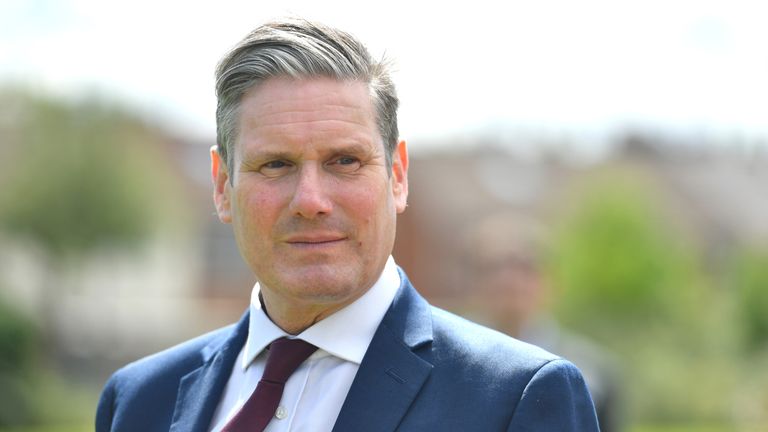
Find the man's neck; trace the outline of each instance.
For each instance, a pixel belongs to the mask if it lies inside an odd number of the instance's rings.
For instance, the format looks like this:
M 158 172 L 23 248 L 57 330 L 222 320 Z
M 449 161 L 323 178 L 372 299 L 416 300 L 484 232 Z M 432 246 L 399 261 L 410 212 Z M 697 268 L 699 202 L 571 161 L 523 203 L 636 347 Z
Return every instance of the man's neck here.
M 263 310 L 270 320 L 288 334 L 292 335 L 296 335 L 355 301 L 361 296 L 364 292 L 355 297 L 350 298 L 340 302 L 318 303 L 287 301 L 280 299 L 272 299 L 268 292 L 263 291 L 258 294 Z

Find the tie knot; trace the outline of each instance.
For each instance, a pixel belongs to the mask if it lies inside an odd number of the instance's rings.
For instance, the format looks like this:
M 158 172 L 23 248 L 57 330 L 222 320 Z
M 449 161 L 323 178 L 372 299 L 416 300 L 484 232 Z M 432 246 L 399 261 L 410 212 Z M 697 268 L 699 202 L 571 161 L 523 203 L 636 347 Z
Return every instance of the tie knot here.
M 317 347 L 305 341 L 298 339 L 289 339 L 284 337 L 275 340 L 271 343 L 264 373 L 262 379 L 265 380 L 284 384 L 290 376 L 298 367 L 302 363 L 313 353 L 317 350 Z

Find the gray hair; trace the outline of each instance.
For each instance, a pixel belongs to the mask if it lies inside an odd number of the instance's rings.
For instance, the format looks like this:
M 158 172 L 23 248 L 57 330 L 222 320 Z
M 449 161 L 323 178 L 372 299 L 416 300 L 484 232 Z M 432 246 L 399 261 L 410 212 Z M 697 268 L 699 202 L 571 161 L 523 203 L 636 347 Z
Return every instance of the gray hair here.
M 350 34 L 321 24 L 299 19 L 288 19 L 281 21 L 271 22 L 258 27 L 237 44 L 220 62 L 216 70 L 217 110 L 216 114 L 218 151 L 231 171 L 233 167 L 233 146 L 238 127 L 239 108 L 243 95 L 252 87 L 272 77 L 285 76 L 296 78 L 326 77 L 338 80 L 358 80 L 368 84 L 376 113 L 378 128 L 383 141 L 388 171 L 392 164 L 392 158 L 399 139 L 397 121 L 398 100 L 387 62 L 383 59 L 375 62 L 365 46 Z

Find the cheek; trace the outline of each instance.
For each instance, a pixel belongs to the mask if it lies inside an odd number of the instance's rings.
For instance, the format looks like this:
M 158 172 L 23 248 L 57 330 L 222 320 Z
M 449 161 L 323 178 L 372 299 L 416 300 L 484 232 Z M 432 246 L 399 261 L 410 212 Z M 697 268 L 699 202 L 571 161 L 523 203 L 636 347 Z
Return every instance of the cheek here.
M 273 225 L 279 213 L 280 205 L 280 195 L 276 193 L 270 193 L 252 188 L 241 190 L 237 197 L 237 218 L 240 219 L 239 224 L 245 229 L 247 233 L 256 233 L 265 231 Z
M 396 213 L 391 195 L 386 192 L 385 187 L 378 190 L 368 190 L 358 195 L 356 200 L 350 203 L 349 207 L 358 217 L 359 222 L 363 225 L 362 229 L 370 231 L 370 236 L 377 239 L 376 241 L 384 240 L 394 228 Z

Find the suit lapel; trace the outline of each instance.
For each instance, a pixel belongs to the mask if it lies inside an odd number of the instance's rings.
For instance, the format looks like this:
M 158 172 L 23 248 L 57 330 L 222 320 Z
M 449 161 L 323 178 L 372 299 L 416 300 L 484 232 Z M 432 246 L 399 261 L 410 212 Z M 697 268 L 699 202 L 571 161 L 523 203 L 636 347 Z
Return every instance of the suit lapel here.
M 371 341 L 335 424 L 333 431 L 338 432 L 363 430 L 373 432 L 390 432 L 395 430 L 431 372 L 432 365 L 414 352 L 418 348 L 430 343 L 432 339 L 431 312 L 429 305 L 414 289 L 403 272 L 400 271 L 402 282 L 399 291 Z
M 235 360 L 247 337 L 248 329 L 249 315 L 247 311 L 226 339 L 214 341 L 202 350 L 203 365 L 183 377 L 180 383 L 172 422 L 170 432 L 204 432 L 208 427 L 229 377 Z

